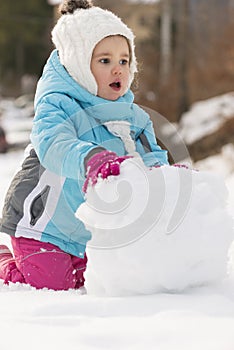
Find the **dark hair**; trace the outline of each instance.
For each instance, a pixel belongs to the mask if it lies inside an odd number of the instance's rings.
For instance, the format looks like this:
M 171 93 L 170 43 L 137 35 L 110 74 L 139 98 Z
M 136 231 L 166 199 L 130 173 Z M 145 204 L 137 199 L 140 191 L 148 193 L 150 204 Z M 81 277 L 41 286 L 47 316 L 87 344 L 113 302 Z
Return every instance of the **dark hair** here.
M 59 10 L 62 15 L 67 14 L 71 14 L 77 9 L 87 9 L 92 7 L 93 5 L 92 1 L 90 0 L 64 0 L 59 9 Z

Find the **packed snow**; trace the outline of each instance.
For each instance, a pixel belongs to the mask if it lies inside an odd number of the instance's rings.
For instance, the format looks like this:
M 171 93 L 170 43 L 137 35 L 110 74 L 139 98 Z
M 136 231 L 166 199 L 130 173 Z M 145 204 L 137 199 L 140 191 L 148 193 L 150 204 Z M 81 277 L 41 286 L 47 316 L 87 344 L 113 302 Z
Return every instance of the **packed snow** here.
M 221 154 L 193 165 L 199 171 L 169 167 L 154 169 L 148 173 L 138 160 L 126 161 L 119 178 L 99 182 L 95 189 L 88 192 L 86 201 L 90 201 L 89 210 L 96 211 L 101 206 L 101 214 L 105 215 L 105 202 L 115 204 L 111 207 L 116 215 L 116 229 L 112 233 L 120 232 L 120 235 L 107 244 L 103 238 L 95 235 L 88 248 L 92 254 L 98 252 L 98 265 L 93 268 L 98 277 L 102 278 L 102 271 L 97 271 L 98 266 L 103 268 L 103 280 L 98 280 L 98 289 L 92 281 L 92 268 L 87 270 L 87 282 L 89 279 L 90 292 L 69 290 L 65 292 L 56 292 L 44 289 L 39 291 L 27 285 L 13 284 L 6 286 L 0 280 L 0 349 L 52 349 L 61 350 L 66 348 L 70 350 L 113 349 L 187 350 L 234 350 L 234 278 L 232 269 L 234 250 L 230 248 L 228 261 L 227 252 L 233 229 L 231 222 L 234 216 L 234 172 L 230 162 L 234 153 L 232 146 L 227 144 Z M 122 224 L 126 227 L 134 227 L 134 214 L 142 218 L 146 213 L 148 198 L 153 204 L 157 202 L 149 189 L 153 186 L 157 190 L 157 183 L 152 185 L 154 178 L 159 180 L 160 188 L 167 189 L 158 193 L 164 198 L 164 206 L 157 221 L 157 210 L 152 214 L 154 207 L 148 212 L 151 222 L 163 230 L 157 235 L 152 234 L 153 228 L 149 225 L 142 236 L 137 230 L 131 235 L 129 230 L 127 238 L 121 234 Z M 1 175 L 0 198 L 0 207 L 2 207 L 6 191 L 11 179 L 23 158 L 23 151 L 12 151 L 0 156 Z M 126 212 L 131 211 L 132 217 L 121 217 L 122 223 L 118 220 L 118 194 L 126 193 L 124 200 Z M 92 216 L 95 234 L 107 227 L 111 223 L 98 218 L 96 214 Z M 139 196 L 130 191 L 136 187 L 143 175 L 144 182 Z M 160 282 L 150 294 L 150 289 L 155 281 L 153 274 L 156 270 Z M 135 213 L 130 204 L 139 203 L 140 199 L 143 206 Z M 0 242 L 9 244 L 9 237 L 1 233 Z M 187 184 L 188 192 L 182 192 L 181 179 Z M 178 211 L 183 220 L 176 225 L 178 217 L 171 215 Z M 182 207 L 172 205 L 174 200 L 180 198 Z M 117 253 L 125 250 L 126 254 L 124 262 Z M 130 259 L 133 265 L 131 271 L 125 271 L 124 264 L 129 267 Z M 108 194 L 107 187 L 118 187 L 115 191 Z M 229 204 L 228 212 L 224 204 L 227 199 Z M 125 180 L 131 177 L 131 187 Z M 128 290 L 124 290 L 122 282 L 126 283 Z M 99 204 L 95 192 L 102 200 Z M 156 264 L 150 266 L 151 257 Z M 111 277 L 108 287 L 106 277 Z M 103 264 L 104 258 L 110 265 Z M 138 224 L 147 224 L 143 220 Z M 136 257 L 132 254 L 136 248 Z M 102 192 L 100 197 L 101 188 L 106 188 Z M 14 132 L 14 122 L 11 130 Z M 128 277 L 125 273 L 131 272 Z M 106 289 L 101 288 L 104 284 Z
M 77 215 L 92 233 L 92 239 L 88 244 L 87 255 L 89 260 L 85 276 L 87 292 L 96 295 L 121 296 L 140 294 L 150 294 L 164 291 L 171 292 L 180 292 L 190 287 L 204 285 L 222 280 L 226 275 L 228 251 L 234 237 L 233 219 L 229 214 L 227 208 L 227 192 L 224 182 L 215 174 L 171 166 L 166 166 L 151 169 L 146 167 L 139 157 L 127 160 L 121 164 L 121 171 L 119 176 L 99 181 L 98 185 L 89 188 L 86 201 L 77 211 Z

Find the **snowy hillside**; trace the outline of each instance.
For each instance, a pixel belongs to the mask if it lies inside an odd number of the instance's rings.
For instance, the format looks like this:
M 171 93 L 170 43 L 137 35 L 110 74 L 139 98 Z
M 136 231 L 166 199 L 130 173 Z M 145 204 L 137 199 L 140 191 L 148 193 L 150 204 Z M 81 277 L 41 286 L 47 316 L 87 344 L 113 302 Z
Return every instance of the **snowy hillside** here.
M 234 91 L 223 95 L 212 98 L 208 100 L 198 102 L 193 104 L 191 108 L 188 112 L 184 113 L 180 121 L 179 127 L 179 131 L 184 140 L 185 140 L 186 144 L 190 144 L 208 134 L 210 134 L 218 129 L 226 120 L 234 117 Z
M 73 350 L 79 349 L 84 350 L 122 349 L 131 350 L 172 350 L 234 350 L 234 335 L 233 331 L 234 317 L 234 280 L 232 276 L 216 283 L 205 284 L 178 292 L 158 292 L 152 295 L 144 295 L 109 297 L 82 294 L 82 291 L 53 292 L 48 290 L 37 291 L 29 286 L 19 285 L 4 286 L 0 281 L 0 327 L 1 331 L 0 344 L 0 350 L 30 349 Z M 208 170 L 218 174 L 224 178 L 229 190 L 230 213 L 234 216 L 234 170 L 233 163 L 234 151 L 232 145 L 226 145 L 220 154 L 193 165 L 200 170 Z M 2 207 L 4 195 L 14 173 L 17 169 L 23 157 L 23 151 L 19 150 L 0 155 L 0 207 Z M 28 138 L 28 130 L 31 119 L 25 118 L 26 127 L 15 122 L 13 117 L 4 122 L 10 134 Z M 206 257 L 215 244 L 211 238 L 201 246 Z M 172 244 L 170 252 L 163 262 L 175 268 L 173 261 L 174 252 Z M 176 246 L 179 259 L 184 253 L 185 245 Z M 203 126 L 197 118 L 196 134 L 203 132 Z M 2 234 L 0 238 L 0 243 L 9 243 L 9 237 Z M 143 251 L 140 259 L 143 264 L 148 251 Z M 13 112 L 12 105 L 7 112 Z M 197 245 L 193 252 L 195 258 Z M 143 271 L 139 264 L 139 272 Z M 178 282 L 182 281 L 180 276 Z

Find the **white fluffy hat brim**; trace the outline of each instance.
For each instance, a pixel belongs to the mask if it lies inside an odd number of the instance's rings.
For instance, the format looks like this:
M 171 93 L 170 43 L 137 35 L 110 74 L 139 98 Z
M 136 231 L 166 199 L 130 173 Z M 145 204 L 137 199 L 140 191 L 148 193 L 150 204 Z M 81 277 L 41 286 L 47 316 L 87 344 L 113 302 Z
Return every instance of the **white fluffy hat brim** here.
M 97 96 L 97 84 L 90 68 L 91 60 L 93 51 L 98 42 L 99 42 L 106 37 L 113 35 L 122 35 L 128 40 L 131 51 L 130 76 L 128 88 L 130 87 L 134 78 L 134 75 L 137 71 L 137 64 L 135 55 L 134 36 L 133 32 L 123 23 L 121 19 L 111 12 L 97 7 L 92 7 L 88 9 L 78 9 L 72 14 L 67 14 L 60 17 L 52 32 L 52 40 L 59 52 L 60 60 L 71 76 L 83 87 L 93 94 Z

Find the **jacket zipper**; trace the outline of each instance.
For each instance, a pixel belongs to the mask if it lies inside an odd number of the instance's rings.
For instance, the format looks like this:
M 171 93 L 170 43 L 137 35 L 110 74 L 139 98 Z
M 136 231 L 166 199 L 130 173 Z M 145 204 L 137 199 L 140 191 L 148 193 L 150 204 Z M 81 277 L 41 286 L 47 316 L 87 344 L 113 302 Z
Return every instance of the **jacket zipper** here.
M 30 207 L 30 214 L 31 218 L 30 223 L 31 226 L 35 226 L 35 225 L 44 212 L 45 206 L 48 196 L 50 190 L 50 186 L 48 185 L 45 186 L 45 187 L 33 200 Z M 36 208 L 35 209 L 36 204 L 40 207 Z

